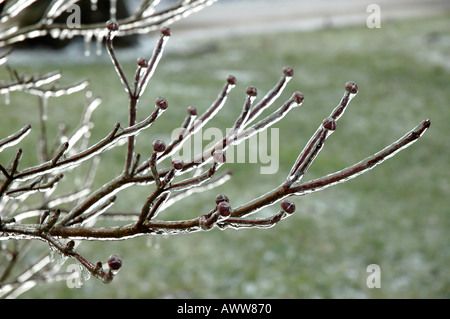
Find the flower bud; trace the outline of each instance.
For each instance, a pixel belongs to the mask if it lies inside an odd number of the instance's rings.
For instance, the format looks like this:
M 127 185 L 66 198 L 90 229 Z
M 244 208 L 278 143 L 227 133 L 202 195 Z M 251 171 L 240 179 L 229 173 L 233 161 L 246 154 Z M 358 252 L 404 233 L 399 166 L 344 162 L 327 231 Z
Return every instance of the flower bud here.
M 156 152 L 164 152 L 166 148 L 166 145 L 164 141 L 160 140 L 155 140 L 153 143 L 153 150 Z
M 222 201 L 217 205 L 217 209 L 220 215 L 224 217 L 226 217 L 230 216 L 231 212 L 231 208 L 230 204 L 226 201 Z
M 251 86 L 246 89 L 246 94 L 252 96 L 256 96 L 257 94 L 257 89 L 255 87 Z
M 291 67 L 287 66 L 288 67 L 284 67 L 283 72 L 286 76 L 291 77 L 293 76 L 294 72 L 294 71 Z
M 148 60 L 144 58 L 138 58 L 137 62 L 138 66 L 145 68 L 149 67 L 148 66 Z
M 332 131 L 334 131 L 336 129 L 337 125 L 336 121 L 331 117 L 327 117 L 327 118 L 323 120 L 322 125 L 325 129 Z
M 204 215 L 201 215 L 199 219 L 199 226 L 200 226 L 202 230 L 210 230 L 212 228 L 213 224 L 213 222 L 211 222 L 211 219 Z
M 118 23 L 114 20 L 108 20 L 106 24 L 107 29 L 110 31 L 118 31 L 119 27 Z
M 358 87 L 356 83 L 351 81 L 350 81 L 346 83 L 345 87 L 346 91 L 351 92 L 349 93 L 356 94 L 358 91 Z
M 174 169 L 179 170 L 180 170 L 184 167 L 184 163 L 182 159 L 180 158 L 174 158 L 172 161 L 172 165 Z
M 226 158 L 224 153 L 222 152 L 216 152 L 218 151 L 214 152 L 213 157 L 216 163 L 220 163 L 221 164 L 226 162 Z
M 227 83 L 231 85 L 236 85 L 236 80 L 235 76 L 231 75 L 230 74 L 227 78 Z
M 189 115 L 191 115 L 196 116 L 197 114 L 197 109 L 194 107 L 191 106 L 187 108 L 189 109 L 187 110 Z
M 229 198 L 226 195 L 220 194 L 218 195 L 217 195 L 215 200 L 216 202 L 216 204 L 218 204 L 225 201 L 225 202 L 229 202 Z
M 167 100 L 165 98 L 161 97 L 157 98 L 157 99 L 155 103 L 158 107 L 164 110 L 167 109 L 168 105 Z
M 304 99 L 304 95 L 300 92 L 298 92 L 298 91 L 294 93 L 292 97 L 294 99 L 297 104 L 301 104 L 302 103 Z
M 281 202 L 281 207 L 286 213 L 290 214 L 294 213 L 295 209 L 296 209 L 295 204 L 295 203 L 289 200 L 286 199 Z
M 120 269 L 122 265 L 122 261 L 120 257 L 121 256 L 115 255 L 111 255 L 108 260 L 108 264 L 110 269 L 116 271 Z
M 169 27 L 163 27 L 161 30 L 161 34 L 165 36 L 169 36 L 171 35 L 171 31 Z

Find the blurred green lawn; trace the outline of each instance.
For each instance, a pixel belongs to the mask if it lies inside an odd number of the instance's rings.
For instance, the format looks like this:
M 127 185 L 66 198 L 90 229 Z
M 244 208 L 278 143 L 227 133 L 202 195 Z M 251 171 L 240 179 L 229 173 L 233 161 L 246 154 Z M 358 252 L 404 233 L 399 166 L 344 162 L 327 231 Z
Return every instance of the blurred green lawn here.
M 153 129 L 143 134 L 139 141 L 139 150 L 145 152 L 156 138 L 168 139 L 172 129 L 180 125 L 188 106 L 195 106 L 201 111 L 208 107 L 221 89 L 228 74 L 234 74 L 239 80 L 228 101 L 211 126 L 230 127 L 242 106 L 246 86 L 252 85 L 258 88 L 260 98 L 277 82 L 285 65 L 293 66 L 295 74 L 276 106 L 277 107 L 297 89 L 305 95 L 305 103 L 277 125 L 280 133 L 279 173 L 275 175 L 259 175 L 259 165 L 229 164 L 234 173 L 231 181 L 217 189 L 193 196 L 165 212 L 163 217 L 169 219 L 194 217 L 209 211 L 216 193 L 227 193 L 232 205 L 238 205 L 264 193 L 282 182 L 302 148 L 324 117 L 328 116 L 343 94 L 346 80 L 358 82 L 360 90 L 305 178 L 310 179 L 344 168 L 385 147 L 427 118 L 431 119 L 431 129 L 414 145 L 365 175 L 322 192 L 294 199 L 298 210 L 293 216 L 268 230 L 219 231 L 161 238 L 143 238 L 113 242 L 88 242 L 80 245 L 80 252 L 92 261 L 105 260 L 113 252 L 121 255 L 124 262 L 122 270 L 110 285 L 91 279 L 79 289 L 68 289 L 65 281 L 34 287 L 21 298 L 450 298 L 450 278 L 447 272 L 450 261 L 450 214 L 447 197 L 450 190 L 448 122 L 450 94 L 450 15 L 383 23 L 381 30 L 356 27 L 238 37 L 193 43 L 190 54 L 169 49 L 177 40 L 176 33 L 168 43 L 169 54 L 165 55 L 140 105 L 139 114 L 144 117 L 152 110 L 155 98 L 162 95 L 169 100 L 169 109 Z M 106 58 L 90 58 L 81 63 L 62 62 L 13 64 L 19 71 L 46 72 L 57 69 L 63 72 L 62 84 L 68 84 L 89 77 L 92 91 L 104 100 L 94 115 L 93 141 L 107 135 L 115 122 L 127 123 L 127 100 L 115 72 Z M 11 93 L 11 105 L 0 104 L 2 119 L 1 134 L 5 137 L 28 123 L 37 127 L 37 98 Z M 83 94 L 78 93 L 70 98 L 50 99 L 50 120 L 78 123 L 83 103 Z M 122 169 L 124 147 L 105 154 L 99 173 L 99 186 Z M 120 193 L 115 210 L 139 208 L 149 190 L 140 188 Z M 381 269 L 381 289 L 366 287 L 369 264 L 378 264 Z M 33 163 L 37 130 L 22 142 L 25 163 Z M 134 71 L 134 61 L 124 64 L 130 77 Z M 11 154 L 4 152 L 1 162 L 9 162 Z M 2 68 L 2 80 L 7 76 Z

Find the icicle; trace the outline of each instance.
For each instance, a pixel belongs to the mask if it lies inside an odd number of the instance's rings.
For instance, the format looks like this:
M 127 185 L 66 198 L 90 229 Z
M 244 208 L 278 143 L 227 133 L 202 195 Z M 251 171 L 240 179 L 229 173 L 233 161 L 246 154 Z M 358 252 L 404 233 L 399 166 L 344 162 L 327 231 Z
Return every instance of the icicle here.
M 69 257 L 67 257 L 62 254 L 60 254 L 58 259 L 58 263 L 61 267 L 63 265 L 68 258 Z
M 84 270 L 84 269 L 83 265 L 79 263 L 78 265 L 79 271 L 77 272 L 79 277 L 79 284 L 81 287 L 84 283 L 85 282 L 83 274 Z
M 59 36 L 59 40 L 63 40 L 67 38 L 70 38 L 71 33 L 69 29 L 63 29 L 60 34 Z
M 103 33 L 97 33 L 96 36 L 96 53 L 99 57 L 102 53 Z
M 147 248 L 151 248 L 153 245 L 153 240 L 152 236 L 148 236 L 146 240 L 146 246 Z
M 47 121 L 48 115 L 47 117 L 48 101 L 48 96 L 47 94 L 43 94 L 42 96 L 41 94 L 42 111 L 42 121 Z
M 159 236 L 157 237 L 152 236 L 148 236 L 147 238 L 146 245 L 148 248 L 156 249 L 156 250 L 160 249 L 160 245 L 159 238 L 160 240 Z
M 160 248 L 160 240 L 159 235 L 156 239 L 155 237 L 155 243 L 154 241 L 153 247 L 154 249 L 159 250 Z
M 117 5 L 117 0 L 110 0 L 110 19 L 112 20 L 116 20 L 116 14 L 117 10 L 116 3 Z
M 49 246 L 49 259 L 52 264 L 56 259 L 55 257 L 56 251 L 56 250 L 53 246 Z
M 99 31 L 95 33 L 96 41 L 96 51 L 97 55 L 101 55 L 102 54 L 103 44 L 104 37 L 105 39 L 107 35 L 108 34 L 106 30 L 102 31 Z
M 9 91 L 8 91 L 4 93 L 5 99 L 5 103 L 6 105 L 10 105 L 10 95 Z
M 61 31 L 60 29 L 54 28 L 56 29 L 51 29 L 50 32 L 51 37 L 55 39 L 58 39 L 60 37 Z
M 91 9 L 92 11 L 96 11 L 97 9 L 97 0 L 91 0 Z
M 84 35 L 84 46 L 85 52 L 84 50 L 85 56 L 90 56 L 90 45 L 92 38 L 93 35 L 92 32 L 89 32 Z

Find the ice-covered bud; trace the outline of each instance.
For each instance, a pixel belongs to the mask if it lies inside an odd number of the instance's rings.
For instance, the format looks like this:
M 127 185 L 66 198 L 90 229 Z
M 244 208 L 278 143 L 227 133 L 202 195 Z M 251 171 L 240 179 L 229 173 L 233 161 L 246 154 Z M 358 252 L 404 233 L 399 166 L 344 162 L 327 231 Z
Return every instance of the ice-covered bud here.
M 179 170 L 183 169 L 184 165 L 184 163 L 182 159 L 180 158 L 174 158 L 172 161 L 172 165 L 175 170 Z
M 328 117 L 323 120 L 322 125 L 325 129 L 332 131 L 334 131 L 336 129 L 337 125 L 336 121 L 332 117 Z
M 294 71 L 291 67 L 287 66 L 283 68 L 283 72 L 286 76 L 291 77 L 293 76 L 294 72 Z
M 107 29 L 112 32 L 114 31 L 118 31 L 119 27 L 118 23 L 114 20 L 108 20 L 106 24 Z
M 75 245 L 75 241 L 74 240 L 70 240 L 66 245 L 64 249 L 65 252 L 69 252 L 72 251 Z
M 297 104 L 301 104 L 302 103 L 304 99 L 304 95 L 300 92 L 298 92 L 298 91 L 294 93 L 292 97 L 294 99 Z
M 220 215 L 224 217 L 226 217 L 230 216 L 231 212 L 231 208 L 230 204 L 226 201 L 222 201 L 217 205 L 217 209 Z
M 296 209 L 295 204 L 295 203 L 289 200 L 286 199 L 281 202 L 281 207 L 286 213 L 290 214 L 294 213 L 295 209 Z
M 120 256 L 116 255 L 111 255 L 108 260 L 108 265 L 111 270 L 117 271 L 121 268 L 122 264 L 122 260 L 121 260 Z
M 190 106 L 187 110 L 189 115 L 196 116 L 197 114 L 197 109 L 195 107 Z
M 102 271 L 103 265 L 101 261 L 97 262 L 97 263 L 93 271 L 93 273 L 94 275 L 98 273 L 101 269 Z
M 171 35 L 171 31 L 169 27 L 163 27 L 161 30 L 161 34 L 165 36 L 169 36 Z
M 216 202 L 216 204 L 218 204 L 222 202 L 229 202 L 229 198 L 226 195 L 220 194 L 218 195 L 217 195 L 215 200 Z
M 164 110 L 167 109 L 168 105 L 167 100 L 165 98 L 161 97 L 157 98 L 157 99 L 155 103 L 156 105 L 157 106 L 162 109 Z
M 214 223 L 218 218 L 218 216 L 215 216 L 213 219 L 211 216 L 202 215 L 199 219 L 199 226 L 200 226 L 202 230 L 209 230 L 213 227 Z
M 227 78 L 227 83 L 231 85 L 236 85 L 236 83 L 237 81 L 235 76 L 231 75 L 230 74 Z
M 160 140 L 155 140 L 153 143 L 153 150 L 156 152 L 164 152 L 166 148 L 166 145 L 164 141 Z
M 146 68 L 148 67 L 148 60 L 144 58 L 138 58 L 137 61 L 137 65 L 141 67 Z
M 216 163 L 220 163 L 221 164 L 226 162 L 226 158 L 224 153 L 219 151 L 215 151 L 217 152 L 214 152 L 213 157 Z
M 356 94 L 358 91 L 358 87 L 356 83 L 351 81 L 350 81 L 346 83 L 345 87 L 346 91 L 351 92 L 349 93 Z
M 246 89 L 246 94 L 252 96 L 256 96 L 257 94 L 257 89 L 255 87 L 251 86 Z

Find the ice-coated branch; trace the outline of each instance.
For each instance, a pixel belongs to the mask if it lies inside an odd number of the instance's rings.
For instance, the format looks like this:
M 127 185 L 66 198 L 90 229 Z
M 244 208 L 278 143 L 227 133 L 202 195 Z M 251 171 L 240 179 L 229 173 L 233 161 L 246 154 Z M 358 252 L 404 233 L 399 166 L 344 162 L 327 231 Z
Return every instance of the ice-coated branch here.
M 323 121 L 317 130 L 308 142 L 296 161 L 291 170 L 285 183 L 286 187 L 290 187 L 294 182 L 299 182 L 320 151 L 323 147 L 325 141 L 334 131 L 336 129 L 337 121 L 343 114 L 351 99 L 357 94 L 358 88 L 356 84 L 352 82 L 348 82 L 346 85 L 346 91 L 340 103 L 332 112 L 330 116 L 323 120 Z
M 35 1 L 28 1 L 16 1 L 15 4 L 8 7 L 1 13 L 0 20 L 4 26 L 0 28 L 0 47 L 4 47 L 10 45 L 29 39 L 37 38 L 49 35 L 57 39 L 64 39 L 79 36 L 83 37 L 87 45 L 94 37 L 99 44 L 107 35 L 104 28 L 106 21 L 102 21 L 94 23 L 76 25 L 75 28 L 72 23 L 55 22 L 58 17 L 64 17 L 64 13 L 73 6 L 80 0 L 57 0 L 50 3 L 39 21 L 31 25 L 24 26 L 20 26 L 16 24 L 9 25 L 8 22 L 22 12 Z M 116 37 L 121 37 L 136 34 L 145 34 L 160 29 L 188 16 L 193 13 L 199 11 L 218 0 L 181 0 L 165 9 L 158 9 L 159 1 L 149 1 L 143 0 L 139 8 L 133 13 L 127 17 L 116 19 L 115 1 L 110 1 L 110 11 L 109 18 L 117 21 L 121 26 L 120 30 L 116 33 Z M 70 20 L 70 16 L 66 19 Z
M 297 186 L 289 186 L 289 184 L 284 183 L 271 191 L 252 201 L 239 207 L 232 211 L 231 217 L 242 217 L 254 213 L 263 208 L 271 205 L 289 196 L 300 196 L 311 193 L 316 192 L 349 180 L 369 171 L 370 170 L 393 156 L 400 151 L 410 146 L 414 143 L 429 129 L 431 123 L 428 119 L 423 121 L 417 126 L 405 135 L 382 150 L 351 166 L 341 170 L 318 179 L 303 183 Z
M 7 137 L 0 140 L 0 152 L 9 147 L 11 147 L 17 144 L 30 133 L 31 129 L 31 125 L 27 125 L 22 128 L 22 129 L 15 133 Z
M 165 46 L 171 35 L 167 23 L 207 4 L 209 1 L 184 1 L 162 12 L 155 11 L 159 1 L 143 1 L 131 19 L 120 21 L 112 19 L 102 26 L 90 26 L 67 32 L 83 35 L 97 33 L 106 38 L 106 45 L 112 64 L 128 98 L 128 125 L 114 124 L 109 132 L 103 132 L 103 138 L 88 144 L 92 126 L 91 116 L 101 103 L 100 98 L 93 98 L 90 91 L 86 91 L 86 104 L 79 123 L 71 134 L 67 134 L 65 124 L 60 126 L 52 148 L 46 149 L 50 145 L 45 125 L 52 112 L 47 112 L 47 98 L 71 94 L 87 89 L 88 81 L 61 88 L 54 83 L 62 75 L 58 72 L 29 77 L 9 68 L 10 80 L 0 83 L 0 95 L 16 91 L 39 96 L 40 102 L 37 119 L 39 126 L 38 164 L 22 167 L 23 148 L 18 148 L 7 164 L 0 163 L 0 238 L 7 245 L 13 242 L 43 241 L 62 257 L 75 260 L 92 276 L 109 283 L 122 265 L 121 257 L 113 254 L 108 260 L 108 268 L 104 269 L 102 262 L 92 263 L 78 252 L 77 245 L 86 240 L 124 240 L 140 236 L 171 235 L 220 229 L 270 228 L 293 214 L 296 208 L 290 197 L 307 195 L 347 181 L 368 171 L 418 140 L 430 126 L 430 121 L 426 120 L 399 139 L 382 150 L 351 166 L 314 180 L 302 181 L 330 135 L 337 130 L 337 122 L 359 90 L 355 82 L 346 82 L 343 96 L 338 104 L 322 122 L 298 155 L 288 175 L 280 178 L 278 186 L 262 195 L 238 206 L 224 194 L 219 194 L 208 208 L 189 219 L 169 220 L 159 217 L 174 204 L 194 194 L 219 186 L 233 178 L 229 170 L 224 170 L 228 147 L 244 142 L 252 136 L 265 131 L 280 121 L 290 112 L 299 112 L 305 96 L 297 90 L 286 100 L 269 110 L 276 103 L 294 74 L 292 67 L 284 67 L 280 80 L 257 102 L 258 89 L 252 86 L 247 87 L 240 112 L 235 115 L 232 127 L 216 144 L 184 160 L 172 156 L 223 110 L 232 89 L 237 86 L 237 79 L 233 75 L 228 76 L 216 99 L 201 113 L 194 107 L 188 107 L 184 120 L 172 128 L 180 130 L 167 142 L 154 136 L 150 130 L 164 112 L 178 112 L 165 97 L 157 97 L 153 112 L 146 111 L 145 118 L 138 121 L 138 105 L 162 57 Z M 160 37 L 149 59 L 139 57 L 133 79 L 127 77 L 115 52 L 113 41 L 115 36 L 138 32 L 161 24 Z M 26 288 L 26 282 L 37 282 L 51 267 L 49 258 L 42 258 L 15 280 L 7 282 L 24 246 L 10 244 L 8 250 L 0 250 L 9 256 L 0 276 L 0 295 Z M 95 189 L 97 167 L 109 164 L 107 151 L 115 148 L 119 152 L 123 151 L 123 170 Z M 52 1 L 45 14 L 40 31 L 35 36 L 60 28 L 59 32 L 67 30 L 60 26 L 46 23 L 54 21 L 68 6 L 78 1 Z M 114 211 L 121 198 L 117 195 L 125 189 L 140 186 L 147 192 L 138 206 L 123 212 Z M 31 124 L 0 140 L 0 152 L 23 141 L 31 131 Z M 5 21 L 13 18 L 19 9 L 29 6 L 33 1 L 18 0 L 6 9 Z M 3 33 L 3 44 L 32 36 L 22 30 Z M 69 171 L 80 169 L 85 162 L 89 164 L 84 180 L 74 181 L 70 179 Z M 268 217 L 257 216 L 258 211 L 280 202 L 279 209 Z M 136 145 L 142 140 L 153 142 L 151 149 L 136 154 Z M 70 189 L 61 193 L 55 192 L 63 184 Z M 100 220 L 108 220 L 108 226 L 98 226 Z M 0 62 L 5 62 L 9 53 L 0 57 Z M 117 147 L 125 143 L 127 147 L 123 149 Z M 262 117 L 264 111 L 271 111 Z
M 426 119 L 419 124 L 413 129 L 402 137 L 382 150 L 351 166 L 339 171 L 315 180 L 304 183 L 290 189 L 290 193 L 297 195 L 302 195 L 319 191 L 337 184 L 345 182 L 367 172 L 388 159 L 392 157 L 400 151 L 410 146 L 418 140 L 429 128 L 431 124 L 430 120 Z

